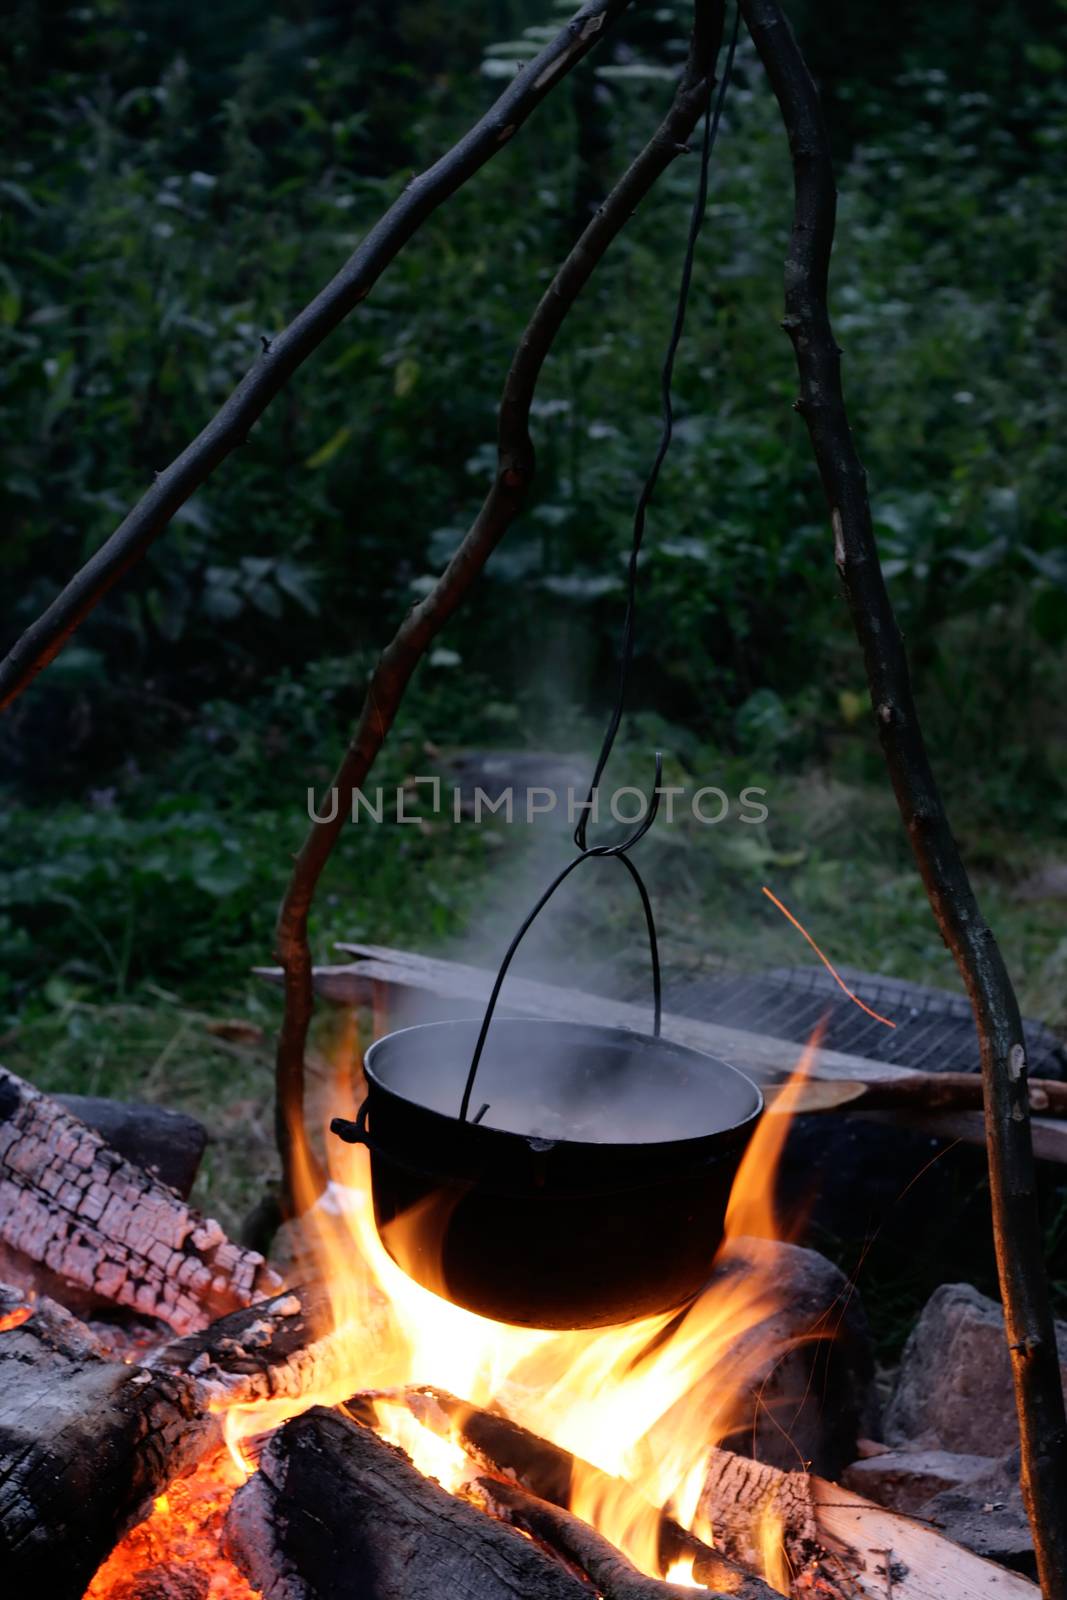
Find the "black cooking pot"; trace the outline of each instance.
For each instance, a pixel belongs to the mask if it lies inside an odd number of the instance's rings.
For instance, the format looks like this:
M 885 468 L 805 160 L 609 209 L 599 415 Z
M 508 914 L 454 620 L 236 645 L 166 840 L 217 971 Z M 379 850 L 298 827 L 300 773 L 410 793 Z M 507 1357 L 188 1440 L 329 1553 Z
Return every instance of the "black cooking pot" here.
M 614 1324 L 682 1306 L 702 1288 L 721 1240 L 730 1186 L 764 1103 L 757 1087 L 729 1064 L 689 1048 L 628 1031 L 566 1022 L 504 1018 L 493 1021 L 479 1066 L 478 1099 L 487 1105 L 473 1122 L 455 1116 L 479 1031 L 479 1020 L 441 1022 L 404 1029 L 377 1040 L 365 1057 L 368 1096 L 355 1123 L 335 1118 L 331 1128 L 344 1139 L 369 1145 L 376 1224 L 388 1251 L 410 1276 L 462 1306 L 496 1320 L 550 1329 Z

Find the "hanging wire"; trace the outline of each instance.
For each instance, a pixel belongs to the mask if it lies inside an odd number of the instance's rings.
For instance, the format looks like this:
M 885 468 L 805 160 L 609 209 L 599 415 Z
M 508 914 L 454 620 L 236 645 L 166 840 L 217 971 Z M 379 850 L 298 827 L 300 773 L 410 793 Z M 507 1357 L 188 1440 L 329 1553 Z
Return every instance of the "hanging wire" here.
M 704 114 L 697 189 L 692 205 L 673 322 L 660 374 L 662 424 L 657 450 L 638 497 L 633 518 L 619 677 L 615 702 L 573 838 L 579 852 L 549 884 L 514 935 L 497 972 L 476 1043 L 461 1100 L 459 1121 L 466 1122 L 479 1065 L 502 986 L 516 951 L 534 921 L 566 879 L 583 862 L 591 858 L 617 857 L 625 866 L 639 892 L 646 920 L 652 970 L 655 1037 L 660 1035 L 662 1010 L 661 973 L 654 916 L 646 887 L 628 854 L 653 824 L 659 808 L 663 753 L 656 751 L 654 786 L 638 826 L 617 845 L 588 846 L 587 841 L 588 820 L 623 717 L 634 648 L 638 565 L 649 505 L 673 437 L 674 419 L 672 388 L 675 362 L 684 328 L 692 279 L 696 244 L 705 217 L 711 157 L 719 130 L 727 86 L 731 77 L 740 32 L 741 10 L 737 2 L 723 75 L 714 98 L 710 96 Z M 479 1108 L 475 1121 L 480 1121 L 488 1109 L 487 1102 Z M 712 76 L 714 58 L 706 62 L 706 75 Z
M 595 795 L 612 750 L 624 710 L 635 639 L 637 575 L 647 513 L 665 459 L 673 439 L 674 419 L 672 390 L 675 361 L 684 328 L 693 271 L 696 244 L 705 216 L 711 155 L 718 135 L 727 86 L 730 80 L 740 31 L 741 10 L 738 2 L 724 70 L 713 105 L 710 97 L 705 111 L 697 191 L 693 202 L 672 329 L 663 361 L 660 380 L 662 423 L 658 447 L 635 506 L 627 582 L 627 602 L 623 627 L 620 669 L 615 702 L 583 809 L 573 837 L 578 849 L 585 850 L 589 816 Z M 710 76 L 714 62 L 708 61 L 707 70 Z

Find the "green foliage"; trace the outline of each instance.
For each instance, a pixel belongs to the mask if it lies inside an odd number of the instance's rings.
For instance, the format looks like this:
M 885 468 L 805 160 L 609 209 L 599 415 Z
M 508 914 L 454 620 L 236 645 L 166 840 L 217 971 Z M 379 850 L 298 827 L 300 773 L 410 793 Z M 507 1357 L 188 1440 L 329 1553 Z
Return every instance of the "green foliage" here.
M 406 179 L 460 132 L 502 74 L 540 45 L 546 18 L 538 6 L 380 8 L 361 29 L 324 10 L 259 15 L 229 0 L 225 27 L 206 28 L 177 9 L 56 8 L 60 50 L 33 9 L 15 13 L 4 102 L 10 131 L 0 291 L 6 635 L 25 623 L 206 419 L 259 348 L 340 262 Z M 47 764 L 29 732 L 12 749 L 24 782 L 95 781 L 115 763 L 109 723 L 134 755 L 178 733 L 205 699 L 241 700 L 277 666 L 377 645 L 468 524 L 491 473 L 494 404 L 515 338 L 593 193 L 599 193 L 661 111 L 682 49 L 681 5 L 628 23 L 595 66 L 593 105 L 578 79 L 410 244 L 359 311 L 272 407 L 239 457 L 221 470 L 82 631 L 79 644 L 107 687 L 82 698 L 107 708 L 68 760 Z M 925 22 L 902 17 L 894 83 L 861 54 L 847 83 L 830 76 L 832 106 L 873 88 L 850 121 L 833 292 L 838 335 L 885 554 L 934 720 L 956 726 L 940 690 L 947 619 L 976 614 L 975 640 L 1023 630 L 1032 643 L 1022 692 L 1040 697 L 1047 656 L 1067 638 L 1067 575 L 1060 546 L 1067 501 L 1061 196 L 1057 170 L 1067 129 L 1067 96 L 1049 62 L 1064 40 L 1063 15 L 1018 40 L 1027 80 L 1014 96 L 915 61 Z M 728 737 L 738 709 L 760 690 L 832 704 L 854 681 L 853 648 L 827 556 L 824 516 L 793 394 L 791 355 L 776 325 L 790 180 L 775 109 L 751 52 L 742 49 L 719 155 L 678 381 L 678 438 L 652 512 L 647 570 L 649 612 L 671 620 L 641 633 L 646 694 L 704 733 Z M 694 173 L 679 160 L 598 273 L 548 363 L 533 414 L 540 464 L 532 502 L 450 635 L 450 647 L 517 693 L 543 631 L 565 640 L 578 698 L 599 697 L 610 682 L 629 509 L 656 436 L 657 375 Z M 80 686 L 69 673 L 41 684 L 39 713 L 66 733 Z M 1000 683 L 990 642 L 968 670 L 997 713 Z M 816 66 L 835 72 L 825 39 L 811 30 Z
M 524 321 L 582 221 L 662 112 L 686 42 L 681 3 L 635 11 L 589 65 L 409 245 L 342 330 L 330 340 L 0 728 L 13 809 L 3 822 L 0 947 L 8 1010 L 33 1004 L 50 975 L 111 999 L 155 978 L 192 987 L 233 981 L 270 947 L 270 916 L 300 834 L 306 787 L 327 783 L 378 648 L 455 548 L 492 477 L 497 393 Z M 225 1 L 209 15 L 164 0 L 14 8 L 0 90 L 6 149 L 0 218 L 0 484 L 7 532 L 0 553 L 4 637 L 23 627 L 211 414 L 260 349 L 342 260 L 410 177 L 456 138 L 563 7 L 521 0 L 334 8 Z M 841 215 L 831 294 L 856 430 L 870 474 L 880 541 L 941 771 L 967 826 L 1010 823 L 1050 835 L 1066 821 L 1063 644 L 1067 637 L 1065 339 L 1061 177 L 1067 103 L 1059 69 L 1067 12 L 1034 2 L 996 20 L 1000 53 L 962 52 L 970 8 L 856 9 L 848 62 L 817 16 L 799 12 L 840 148 Z M 649 517 L 633 702 L 667 718 L 670 749 L 694 771 L 706 753 L 781 777 L 807 764 L 861 795 L 880 780 L 852 633 L 837 592 L 819 488 L 793 398 L 793 358 L 778 326 L 791 179 L 775 107 L 750 50 L 743 46 L 727 110 L 676 382 L 677 436 Z M 658 376 L 695 172 L 679 158 L 597 273 L 547 362 L 532 415 L 539 469 L 529 505 L 421 675 L 384 758 L 383 783 L 422 767 L 421 741 L 581 742 L 612 689 L 630 514 L 659 430 Z M 399 832 L 388 853 L 349 829 L 315 928 L 324 950 L 333 931 L 425 940 L 461 926 L 493 850 L 474 834 Z M 849 863 L 798 839 L 749 840 L 742 879 L 805 852 L 806 892 L 849 898 Z M 912 937 L 921 906 L 885 913 L 882 966 L 919 961 Z

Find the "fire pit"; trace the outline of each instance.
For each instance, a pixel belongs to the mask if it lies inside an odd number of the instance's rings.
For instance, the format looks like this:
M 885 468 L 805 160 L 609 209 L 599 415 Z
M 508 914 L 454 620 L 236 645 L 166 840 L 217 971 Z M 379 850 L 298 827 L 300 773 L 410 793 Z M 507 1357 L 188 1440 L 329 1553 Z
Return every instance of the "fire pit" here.
M 756 1086 L 727 1063 L 697 1051 L 625 1030 L 554 1021 L 500 1019 L 489 1031 L 478 1077 L 484 1104 L 477 1121 L 459 1121 L 454 1114 L 478 1035 L 480 1021 L 430 1023 L 392 1033 L 371 1046 L 364 1061 L 369 1093 L 356 1122 L 333 1119 L 333 1132 L 370 1147 L 375 1218 L 392 1258 L 420 1283 L 493 1320 L 547 1328 L 591 1327 L 621 1322 L 679 1307 L 700 1292 L 722 1238 L 726 1205 L 737 1167 L 763 1108 Z

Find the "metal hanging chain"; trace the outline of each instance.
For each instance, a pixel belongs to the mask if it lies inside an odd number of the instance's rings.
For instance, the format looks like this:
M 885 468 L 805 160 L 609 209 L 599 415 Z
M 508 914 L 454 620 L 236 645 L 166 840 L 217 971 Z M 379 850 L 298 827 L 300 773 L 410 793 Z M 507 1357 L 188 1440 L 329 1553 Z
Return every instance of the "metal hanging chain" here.
M 685 323 L 697 240 L 705 215 L 711 157 L 719 129 L 727 86 L 731 76 L 740 30 L 741 11 L 737 3 L 724 71 L 716 95 L 705 108 L 697 190 L 693 201 L 672 328 L 661 369 L 662 426 L 657 451 L 643 485 L 634 512 L 619 679 L 615 701 L 585 803 L 573 837 L 579 852 L 554 878 L 524 920 L 511 941 L 495 977 L 464 1086 L 459 1115 L 461 1123 L 467 1120 L 476 1077 L 499 996 L 513 957 L 530 927 L 561 885 L 580 864 L 591 858 L 617 857 L 627 869 L 639 893 L 645 915 L 652 971 L 655 1037 L 660 1036 L 662 1011 L 661 972 L 654 916 L 646 885 L 627 854 L 651 828 L 659 808 L 663 752 L 656 751 L 654 785 L 645 814 L 631 834 L 615 845 L 589 846 L 587 840 L 588 819 L 623 716 L 634 647 L 638 564 L 645 528 L 646 514 L 673 437 L 674 418 L 672 392 L 674 366 Z M 479 1107 L 473 1121 L 478 1123 L 488 1109 L 488 1102 Z M 710 76 L 715 63 L 708 61 L 707 70 Z

